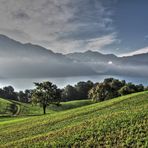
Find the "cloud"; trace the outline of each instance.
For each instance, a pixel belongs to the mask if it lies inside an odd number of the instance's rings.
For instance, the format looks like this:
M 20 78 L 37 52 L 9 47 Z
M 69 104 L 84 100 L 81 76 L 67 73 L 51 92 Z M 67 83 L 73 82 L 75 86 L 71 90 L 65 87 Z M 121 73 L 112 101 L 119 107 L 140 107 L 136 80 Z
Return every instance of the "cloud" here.
M 7 35 L 15 39 L 25 43 L 28 42 L 41 45 L 47 48 L 52 49 L 57 52 L 70 52 L 77 48 L 82 47 L 83 43 L 89 41 L 88 46 L 95 48 L 96 45 L 105 44 L 103 38 L 114 31 L 113 20 L 111 19 L 112 11 L 106 6 L 102 0 L 98 1 L 99 0 L 61 0 L 28 0 L 18 0 L 20 1 L 12 0 L 0 0 L 0 33 Z M 113 43 L 112 38 L 108 43 Z M 101 38 L 101 41 L 97 40 Z
M 26 20 L 30 19 L 30 17 L 27 13 L 22 11 L 23 10 L 17 10 L 19 11 L 15 12 L 12 14 L 15 19 L 19 19 Z
M 60 49 L 63 49 L 64 53 L 77 52 L 81 51 L 82 52 L 89 50 L 96 51 L 101 50 L 106 46 L 110 45 L 114 43 L 118 43 L 119 41 L 117 37 L 116 33 L 110 33 L 110 34 L 99 37 L 83 40 L 65 40 L 65 39 L 60 41 L 56 43 L 56 47 L 54 42 L 53 41 L 50 45 L 54 48 L 59 47 L 61 48 L 57 48 L 57 52 L 58 50 L 60 53 Z
M 144 48 L 139 49 L 135 51 L 127 53 L 120 55 L 120 57 L 125 56 L 131 56 L 145 53 L 148 53 L 148 47 L 144 47 Z
M 102 48 L 108 45 L 110 45 L 116 42 L 120 42 L 119 41 L 117 38 L 116 33 L 111 33 L 111 34 L 100 37 L 99 38 L 91 39 L 88 41 L 88 47 L 86 48 L 93 50 L 101 49 Z

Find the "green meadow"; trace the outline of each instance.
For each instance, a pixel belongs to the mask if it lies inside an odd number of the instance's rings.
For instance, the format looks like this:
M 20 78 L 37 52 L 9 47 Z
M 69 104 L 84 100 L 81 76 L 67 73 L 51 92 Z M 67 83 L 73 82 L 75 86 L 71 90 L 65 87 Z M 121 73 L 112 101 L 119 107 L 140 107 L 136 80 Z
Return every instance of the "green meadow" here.
M 148 147 L 148 92 L 146 91 L 144 92 L 136 93 L 97 103 L 94 103 L 90 100 L 72 101 L 63 103 L 58 107 L 53 105 L 48 107 L 46 115 L 42 115 L 42 108 L 30 104 L 20 103 L 15 101 L 11 101 L 0 99 L 0 114 L 1 112 L 0 121 L 0 148 L 8 148 L 19 147 L 19 148 L 42 147 L 97 147 Z M 13 114 L 9 111 L 15 106 L 16 110 Z

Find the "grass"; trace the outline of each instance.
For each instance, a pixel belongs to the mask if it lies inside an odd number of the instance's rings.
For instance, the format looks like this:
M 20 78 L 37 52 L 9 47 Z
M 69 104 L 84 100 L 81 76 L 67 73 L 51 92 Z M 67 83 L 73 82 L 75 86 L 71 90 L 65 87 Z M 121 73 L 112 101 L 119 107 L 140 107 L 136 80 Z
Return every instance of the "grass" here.
M 125 96 L 99 103 L 93 104 L 83 101 L 63 103 L 62 107 L 58 109 L 54 108 L 52 113 L 50 112 L 46 115 L 35 116 L 15 117 L 11 120 L 4 120 L 0 122 L 0 147 L 39 147 L 103 147 L 148 147 L 148 96 L 148 92 L 143 92 Z M 51 111 L 52 105 L 50 109 Z
M 17 112 L 19 109 L 18 105 L 8 100 L 0 98 L 0 116 L 9 116 L 13 114 L 17 113 Z
M 3 99 L 0 98 L 0 121 L 4 121 L 7 120 L 7 121 L 11 119 L 16 119 L 11 117 L 18 115 L 17 116 L 17 118 L 21 116 L 33 116 L 42 115 L 43 113 L 43 109 L 39 105 L 35 105 L 23 103 L 16 101 L 9 100 Z M 63 102 L 62 101 L 61 106 L 50 105 L 47 109 L 47 113 L 50 114 L 57 113 L 55 112 L 60 112 L 66 110 L 80 107 L 92 104 L 94 103 L 90 100 L 78 100 L 76 101 Z M 16 109 L 14 113 L 13 114 L 10 110 L 11 105 L 17 106 L 16 107 Z

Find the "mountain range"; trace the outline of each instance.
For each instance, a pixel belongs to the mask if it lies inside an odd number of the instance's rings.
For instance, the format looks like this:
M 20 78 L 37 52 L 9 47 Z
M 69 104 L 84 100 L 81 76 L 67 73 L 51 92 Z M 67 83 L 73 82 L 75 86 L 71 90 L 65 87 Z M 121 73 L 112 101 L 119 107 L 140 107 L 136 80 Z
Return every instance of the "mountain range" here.
M 80 76 L 84 76 L 101 74 L 114 75 L 120 75 L 143 76 L 148 76 L 148 66 L 147 68 L 148 60 L 148 53 L 137 55 L 130 56 L 126 57 L 119 57 L 113 54 L 104 54 L 94 51 L 89 50 L 85 52 L 81 53 L 82 52 L 68 53 L 70 54 L 55 53 L 51 50 L 45 48 L 38 45 L 34 45 L 29 43 L 25 44 L 14 40 L 6 36 L 0 34 L 0 65 L 1 69 L 0 73 L 0 77 L 11 78 L 34 78 L 43 77 L 57 77 Z

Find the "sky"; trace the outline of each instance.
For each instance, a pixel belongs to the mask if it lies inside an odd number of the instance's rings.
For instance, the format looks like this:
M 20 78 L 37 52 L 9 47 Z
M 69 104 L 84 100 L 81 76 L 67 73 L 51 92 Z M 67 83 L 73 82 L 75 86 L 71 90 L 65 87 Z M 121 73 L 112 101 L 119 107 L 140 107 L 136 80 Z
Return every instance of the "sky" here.
M 80 0 L 0 0 L 0 33 L 19 41 L 26 43 L 31 42 L 29 43 L 37 44 L 52 50 L 55 52 L 65 53 L 78 52 L 82 52 L 88 50 L 92 50 L 99 51 L 103 53 L 113 53 L 119 55 L 131 55 L 137 53 L 148 52 L 148 12 L 147 14 L 148 6 L 148 0 Z
M 5 44 L 3 40 L 3 36 L 0 36 L 0 45 L 1 49 L 0 58 L 0 65 L 1 69 L 0 74 L 0 80 L 3 85 L 12 84 L 16 85 L 19 89 L 24 87 L 22 85 L 28 86 L 33 84 L 30 78 L 37 78 L 56 77 L 63 76 L 64 80 L 61 82 L 67 82 L 66 78 L 70 76 L 79 76 L 87 74 L 90 79 L 92 75 L 96 74 L 96 67 L 100 68 L 102 65 L 97 65 L 89 66 L 85 63 L 81 65 L 74 62 L 66 62 L 56 61 L 55 57 L 51 58 L 44 56 L 42 61 L 41 54 L 46 55 L 45 51 L 41 53 L 37 51 L 38 47 L 35 48 L 30 44 L 36 44 L 56 52 L 65 54 L 75 52 L 84 52 L 88 50 L 96 51 L 107 54 L 114 54 L 118 56 L 129 56 L 144 53 L 148 53 L 148 12 L 147 14 L 148 6 L 148 0 L 0 0 L 0 34 L 7 36 L 10 38 L 23 43 L 31 43 L 23 47 L 8 39 L 4 40 L 10 42 Z M 147 68 L 147 64 L 141 65 L 137 63 L 134 65 L 120 64 L 120 62 L 116 64 L 109 60 L 103 67 L 103 70 L 109 70 L 112 74 L 112 69 L 118 72 L 122 73 L 126 72 L 129 77 L 131 73 L 137 74 L 139 77 L 147 76 L 148 72 Z M 30 51 L 36 51 L 30 55 L 23 57 L 19 53 L 19 48 L 22 47 L 22 53 L 28 53 L 26 47 L 34 48 Z M 60 56 L 59 59 L 67 60 L 64 55 L 56 54 Z M 12 52 L 7 53 L 7 46 L 12 51 Z M 17 82 L 17 78 L 23 79 L 27 79 L 29 80 L 22 80 Z M 12 49 L 14 45 L 15 52 L 11 54 L 13 51 Z M 5 50 L 4 49 L 3 45 L 6 45 Z M 6 57 L 1 53 L 5 53 Z M 27 84 L 21 83 L 25 81 Z M 11 47 L 9 47 L 10 43 Z

